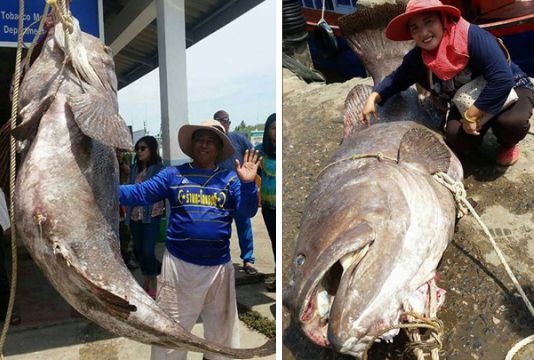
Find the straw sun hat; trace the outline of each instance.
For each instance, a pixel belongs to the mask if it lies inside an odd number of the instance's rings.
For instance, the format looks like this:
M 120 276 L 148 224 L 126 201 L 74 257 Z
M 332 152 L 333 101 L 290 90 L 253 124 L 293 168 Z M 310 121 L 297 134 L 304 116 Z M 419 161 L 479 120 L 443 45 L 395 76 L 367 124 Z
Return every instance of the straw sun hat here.
M 412 40 L 412 38 L 408 28 L 408 22 L 413 16 L 420 13 L 432 11 L 445 13 L 452 16 L 455 21 L 459 19 L 461 15 L 461 13 L 459 9 L 455 7 L 447 5 L 443 5 L 440 0 L 410 0 L 407 5 L 405 12 L 403 14 L 399 15 L 391 20 L 386 29 L 386 37 L 391 40 L 398 41 L 405 41 Z
M 185 125 L 180 128 L 178 134 L 178 141 L 180 147 L 185 154 L 193 158 L 193 135 L 196 130 L 208 130 L 214 132 L 220 139 L 223 145 L 222 149 L 219 152 L 216 162 L 221 162 L 232 156 L 234 153 L 234 149 L 229 139 L 225 133 L 225 130 L 221 123 L 215 120 L 206 120 L 197 125 Z

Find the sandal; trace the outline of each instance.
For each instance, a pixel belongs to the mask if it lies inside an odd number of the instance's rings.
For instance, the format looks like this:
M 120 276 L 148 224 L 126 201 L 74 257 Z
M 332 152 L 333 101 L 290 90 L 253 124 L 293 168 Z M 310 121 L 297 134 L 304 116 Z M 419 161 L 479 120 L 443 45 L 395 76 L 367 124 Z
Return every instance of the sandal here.
M 249 275 L 256 275 L 258 272 L 258 270 L 254 267 L 252 263 L 246 262 L 244 262 L 243 267 L 244 272 L 248 274 Z
M 157 290 L 154 288 L 150 288 L 146 290 L 147 294 L 154 300 L 156 300 L 157 294 Z
M 276 292 L 276 280 L 272 281 L 274 282 L 266 283 L 265 286 L 266 290 L 270 292 Z

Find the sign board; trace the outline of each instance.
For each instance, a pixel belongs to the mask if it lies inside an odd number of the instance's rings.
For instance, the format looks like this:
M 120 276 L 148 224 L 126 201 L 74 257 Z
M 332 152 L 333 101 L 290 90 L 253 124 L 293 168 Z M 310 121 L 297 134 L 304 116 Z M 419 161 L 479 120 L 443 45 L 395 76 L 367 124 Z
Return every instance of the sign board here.
M 73 16 L 77 18 L 83 31 L 104 40 L 103 27 L 103 13 L 102 0 L 77 0 L 71 2 L 71 11 Z M 18 36 L 19 0 L 2 0 L 0 3 L 0 47 L 16 47 Z M 24 37 L 24 44 L 29 45 L 38 31 L 39 23 L 47 0 L 25 0 L 24 19 L 24 28 L 29 27 Z

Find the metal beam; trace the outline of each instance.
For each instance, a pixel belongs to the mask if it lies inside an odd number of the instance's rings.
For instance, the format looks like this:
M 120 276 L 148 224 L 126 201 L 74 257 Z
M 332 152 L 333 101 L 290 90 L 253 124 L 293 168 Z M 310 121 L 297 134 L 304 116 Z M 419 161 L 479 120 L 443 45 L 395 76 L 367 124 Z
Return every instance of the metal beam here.
M 123 75 L 117 74 L 117 79 L 120 85 L 121 84 L 127 84 L 129 83 L 127 79 Z
M 157 54 L 153 55 L 145 56 L 141 56 L 134 54 L 131 52 L 126 48 L 120 52 L 120 55 L 132 61 L 149 67 L 154 68 L 158 67 Z
M 203 39 L 224 26 L 253 8 L 263 2 L 265 0 L 228 0 L 226 3 L 205 17 L 198 23 L 187 29 L 187 35 L 188 39 L 192 39 L 193 44 Z
M 106 43 L 109 44 L 112 49 L 114 54 L 118 54 L 119 51 L 129 43 L 155 19 L 157 12 L 155 0 L 129 0 L 120 13 L 115 16 L 112 22 L 106 24 Z

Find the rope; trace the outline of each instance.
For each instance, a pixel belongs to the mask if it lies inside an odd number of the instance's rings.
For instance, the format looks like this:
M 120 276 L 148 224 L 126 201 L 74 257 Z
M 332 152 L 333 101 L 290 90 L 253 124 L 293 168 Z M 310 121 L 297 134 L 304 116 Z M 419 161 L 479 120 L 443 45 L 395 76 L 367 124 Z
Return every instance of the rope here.
M 373 158 L 373 157 L 378 159 L 378 161 L 388 160 L 393 162 L 398 163 L 398 159 L 390 157 L 385 155 L 380 152 L 376 152 L 378 153 L 370 154 L 356 154 L 349 157 L 338 160 L 331 163 L 325 166 L 319 173 L 317 177 L 317 178 L 321 176 L 323 172 L 332 167 L 340 163 L 347 161 L 360 159 L 367 158 Z
M 10 192 L 10 200 L 9 207 L 11 227 L 11 242 L 12 268 L 10 288 L 10 294 L 6 316 L 0 339 L 0 359 L 4 359 L 3 349 L 12 317 L 16 291 L 18 261 L 17 256 L 17 247 L 15 212 L 14 200 L 15 196 L 16 166 L 16 142 L 14 137 L 10 134 L 10 180 L 9 184 Z M 18 39 L 15 66 L 14 87 L 12 101 L 12 108 L 10 122 L 10 128 L 11 132 L 16 128 L 19 100 L 20 81 L 22 73 L 21 68 L 23 41 L 24 32 L 23 29 L 24 7 L 24 0 L 19 0 L 19 7 Z M 31 51 L 44 23 L 44 19 L 48 9 L 48 3 L 45 7 L 38 32 L 31 45 L 27 59 L 27 67 L 30 59 Z M 64 28 L 69 28 L 67 21 L 64 25 Z M 60 74 L 63 70 L 65 65 L 64 61 Z M 46 0 L 51 2 L 55 4 L 55 0 Z M 62 4 L 66 9 L 66 3 Z M 70 28 L 72 33 L 72 22 Z
M 405 354 L 410 352 L 414 354 L 418 360 L 425 360 L 425 351 L 430 352 L 431 360 L 439 360 L 439 351 L 442 346 L 441 335 L 442 337 L 442 332 L 432 332 L 427 340 L 421 340 L 421 333 L 416 329 L 404 329 L 411 342 L 406 345 Z M 433 278 L 432 280 L 428 282 L 429 292 L 428 312 L 429 318 L 434 319 L 437 315 L 438 306 L 437 295 L 437 286 Z M 404 309 L 409 308 L 409 304 L 404 304 Z M 408 320 L 413 321 L 409 315 Z M 443 327 L 442 322 L 441 325 Z
M 323 0 L 322 3 L 321 19 L 320 20 L 318 23 L 319 24 L 323 22 L 325 22 L 324 13 L 325 15 L 325 1 L 327 0 Z
M 25 60 L 25 73 L 29 70 L 31 59 L 32 54 L 36 44 L 43 30 L 44 24 L 48 15 L 49 10 L 51 6 L 47 3 L 46 3 L 42 14 L 37 32 L 28 50 Z M 34 22 L 26 29 L 28 29 L 36 22 Z
M 440 172 L 433 175 L 437 181 L 453 192 L 456 201 L 460 203 L 469 210 L 480 225 L 485 234 L 486 234 L 512 282 L 521 296 L 522 299 L 532 316 L 534 317 L 534 308 L 509 266 L 502 252 L 496 243 L 488 229 L 469 202 L 467 200 L 465 192 L 462 182 L 457 182 L 444 173 Z M 516 352 L 521 348 L 529 343 L 534 341 L 534 334 L 515 345 L 509 352 L 509 355 L 514 349 L 514 353 L 509 358 L 507 354 L 506 360 L 511 359 Z
M 65 45 L 66 57 L 71 57 L 71 51 L 70 36 L 73 32 L 74 28 L 72 17 L 69 13 L 66 2 L 66 0 L 46 0 L 48 5 L 52 6 L 54 13 L 54 15 L 58 17 L 63 26 L 63 29 L 65 41 Z
M 509 351 L 506 356 L 505 360 L 512 360 L 516 353 L 522 348 L 530 343 L 534 342 L 534 335 L 532 335 L 515 344 Z
M 429 350 L 437 348 L 435 347 L 441 348 L 442 344 L 440 339 L 443 332 L 443 323 L 438 319 L 425 317 L 413 312 L 405 312 L 401 314 L 401 317 L 406 316 L 408 320 L 410 316 L 415 319 L 409 323 L 400 324 L 388 327 L 380 334 L 373 337 L 366 347 L 363 352 L 362 360 L 368 360 L 368 352 L 376 340 L 391 330 L 398 329 L 420 329 L 422 328 L 431 330 L 431 335 L 428 340 L 423 340 L 407 345 L 407 350 L 421 349 L 425 349 Z
M 67 5 L 65 0 L 46 0 L 47 4 L 53 7 L 54 11 L 54 14 L 58 16 L 64 28 L 65 34 L 72 34 L 73 30 L 73 23 L 72 16 L 69 14 Z
M 3 349 L 10 324 L 12 316 L 16 290 L 17 274 L 17 251 L 15 212 L 14 206 L 16 171 L 16 143 L 12 134 L 10 134 L 10 200 L 9 204 L 11 228 L 11 243 L 12 265 L 9 301 L 5 320 L 0 339 L 0 355 L 3 359 Z M 18 38 L 16 55 L 14 85 L 10 126 L 11 131 L 15 130 L 18 110 L 21 67 L 23 35 L 24 0 L 19 0 L 19 7 Z
M 74 22 L 72 16 L 69 11 L 67 0 L 46 0 L 49 5 L 53 7 L 54 14 L 58 16 L 63 26 L 63 30 L 65 43 L 65 57 L 61 71 L 61 74 L 65 65 L 69 59 L 72 59 L 72 45 L 70 39 L 70 34 L 72 34 L 74 30 Z M 79 82 L 79 84 L 83 91 L 86 92 L 86 90 L 79 72 L 76 66 L 75 67 L 73 63 L 73 69 Z

